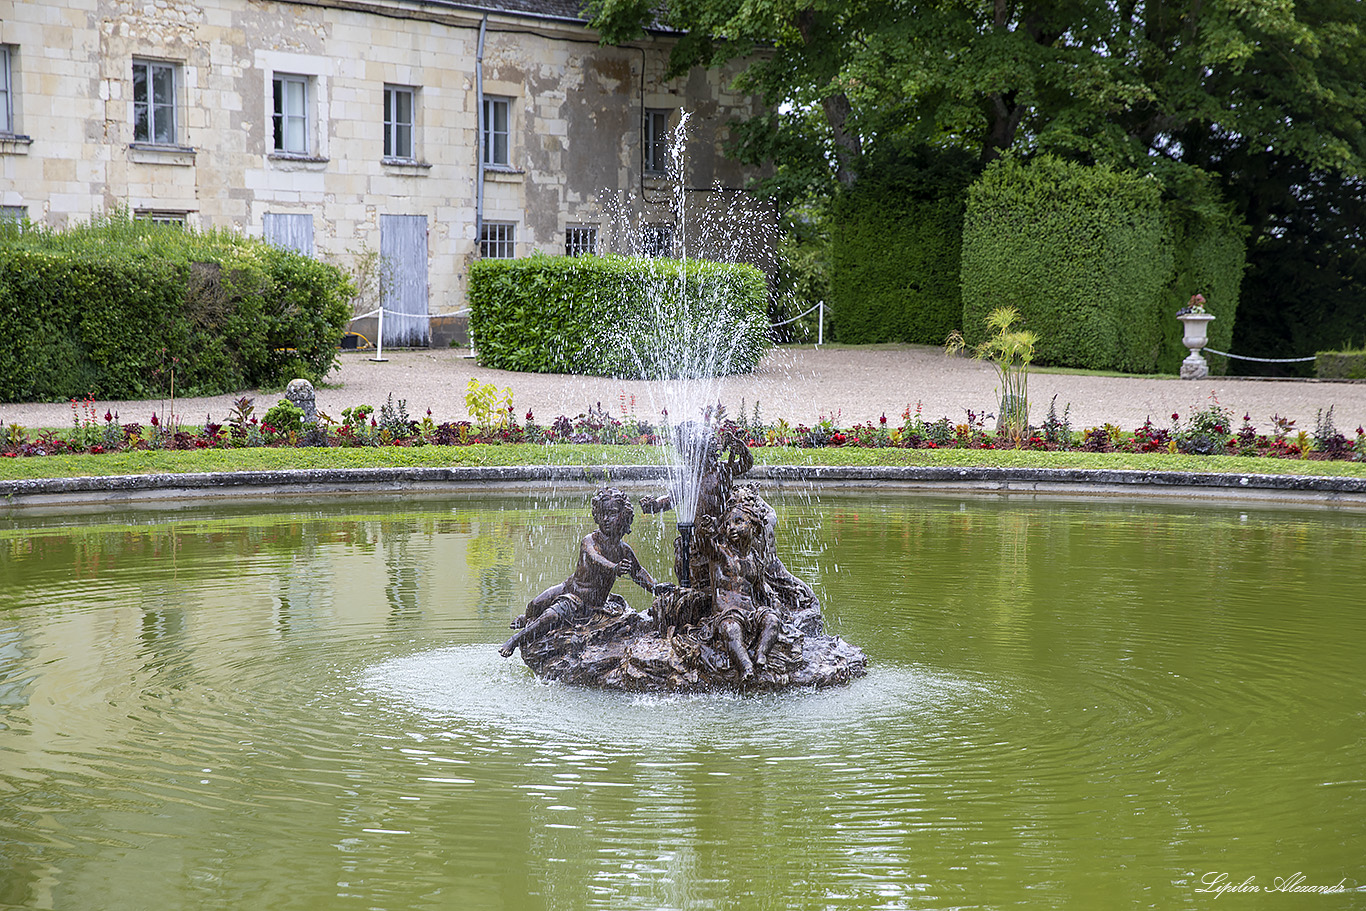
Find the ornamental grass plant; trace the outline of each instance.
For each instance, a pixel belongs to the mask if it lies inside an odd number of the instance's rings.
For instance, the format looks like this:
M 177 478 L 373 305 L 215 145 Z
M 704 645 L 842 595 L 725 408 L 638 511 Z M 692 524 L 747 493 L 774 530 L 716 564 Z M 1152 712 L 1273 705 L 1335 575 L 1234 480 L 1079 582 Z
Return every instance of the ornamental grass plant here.
M 1014 307 L 1000 307 L 991 310 L 984 321 L 991 334 L 972 349 L 974 358 L 989 361 L 996 369 L 1000 383 L 1000 408 L 997 429 L 1016 441 L 1022 439 L 1028 427 L 1029 406 L 1027 388 L 1028 372 L 1039 337 L 1035 332 L 1016 327 L 1020 315 Z M 966 343 L 962 333 L 955 329 L 949 336 L 945 346 L 949 353 L 958 353 L 965 349 Z

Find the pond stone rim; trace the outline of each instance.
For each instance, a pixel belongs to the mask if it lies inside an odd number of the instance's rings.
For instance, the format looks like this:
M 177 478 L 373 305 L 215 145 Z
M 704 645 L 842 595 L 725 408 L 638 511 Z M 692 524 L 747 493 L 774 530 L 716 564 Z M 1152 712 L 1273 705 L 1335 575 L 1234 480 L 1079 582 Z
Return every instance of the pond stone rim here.
M 605 466 L 528 465 L 512 466 L 388 467 L 151 474 L 0 481 L 0 502 L 8 511 L 29 506 L 90 505 L 135 500 L 169 500 L 220 499 L 233 496 L 381 495 L 406 492 L 439 490 L 595 487 L 606 483 L 661 482 L 666 476 L 666 467 L 645 465 Z M 743 479 L 762 488 L 800 486 L 809 488 L 863 490 L 975 491 L 1008 494 L 1043 494 L 1269 500 L 1366 506 L 1366 478 L 1109 469 L 913 466 L 819 466 L 775 465 L 754 467 Z

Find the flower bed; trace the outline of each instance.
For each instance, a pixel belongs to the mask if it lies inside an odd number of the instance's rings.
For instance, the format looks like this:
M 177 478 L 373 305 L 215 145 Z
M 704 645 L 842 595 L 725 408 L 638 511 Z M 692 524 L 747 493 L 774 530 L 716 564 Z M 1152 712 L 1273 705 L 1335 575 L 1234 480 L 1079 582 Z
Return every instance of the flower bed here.
M 247 447 L 368 447 L 521 443 L 544 444 L 652 445 L 659 442 L 664 426 L 639 419 L 623 404 L 620 417 L 598 405 L 572 418 L 562 415 L 543 425 L 528 411 L 519 422 L 507 390 L 501 398 L 472 386 L 468 401 L 477 420 L 436 423 L 430 414 L 416 420 L 407 413 L 405 401 L 389 399 L 377 412 L 369 404 L 345 409 L 339 422 L 323 416 L 316 425 L 305 424 L 300 410 L 283 401 L 259 417 L 250 398 L 239 399 L 226 423 L 193 428 L 152 415 L 148 424 L 124 423 L 111 410 L 97 416 L 93 401 L 72 401 L 73 427 L 68 431 L 45 431 L 32 435 L 17 425 L 0 425 L 0 457 L 14 458 L 77 453 L 93 454 L 147 450 L 229 449 Z M 1274 458 L 1366 460 L 1366 432 L 1359 426 L 1351 439 L 1335 428 L 1331 409 L 1319 413 L 1314 431 L 1296 428 L 1294 421 L 1274 416 L 1271 434 L 1259 434 L 1247 414 L 1236 428 L 1231 413 L 1215 403 L 1186 417 L 1172 413 L 1170 426 L 1158 426 L 1150 420 L 1129 432 L 1111 423 L 1078 431 L 1071 427 L 1066 410 L 1059 416 L 1054 402 L 1044 422 L 1016 436 L 992 431 L 986 423 L 993 416 L 968 411 L 963 421 L 923 418 L 920 406 L 908 406 L 896 423 L 884 416 L 877 422 L 844 426 L 834 417 L 810 425 L 763 421 L 756 406 L 753 414 L 729 415 L 722 406 L 708 412 L 702 419 L 732 429 L 751 447 L 829 448 L 982 449 L 1231 455 Z

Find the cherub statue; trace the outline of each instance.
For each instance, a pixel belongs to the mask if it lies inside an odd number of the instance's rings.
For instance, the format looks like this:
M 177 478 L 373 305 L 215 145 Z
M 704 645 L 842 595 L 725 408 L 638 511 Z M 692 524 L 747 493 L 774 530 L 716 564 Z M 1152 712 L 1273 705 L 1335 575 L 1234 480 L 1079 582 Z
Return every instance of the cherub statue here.
M 628 576 L 645 590 L 658 595 L 673 587 L 656 582 L 640 564 L 632 548 L 622 540 L 629 533 L 634 517 L 633 505 L 625 494 L 612 486 L 597 490 L 592 500 L 592 515 L 599 529 L 582 538 L 576 571 L 564 582 L 551 587 L 532 599 L 523 615 L 513 620 L 511 626 L 517 630 L 500 648 L 501 656 L 510 657 L 519 646 L 542 635 L 558 626 L 588 619 L 597 611 L 620 613 L 627 609 L 624 600 L 610 591 L 619 576 Z
M 753 458 L 743 440 L 729 430 L 714 431 L 705 425 L 689 422 L 678 426 L 674 445 L 689 460 L 699 459 L 701 463 L 699 494 L 692 522 L 699 529 L 704 519 L 719 520 L 733 489 L 734 480 L 753 468 Z M 692 588 L 707 588 L 707 561 L 696 553 L 692 554 L 687 573 L 683 573 L 681 539 L 675 541 L 677 578 L 689 578 Z M 647 514 L 660 513 L 673 508 L 674 503 L 670 494 L 657 497 L 641 497 L 641 511 Z
M 707 516 L 699 524 L 700 550 L 707 560 L 712 591 L 712 611 L 702 624 L 704 634 L 719 641 L 731 657 L 742 682 L 750 681 L 767 664 L 782 622 L 781 610 L 773 601 L 765 585 L 764 566 L 756 554 L 756 543 L 765 533 L 767 505 L 751 488 L 737 488 L 718 522 Z M 746 647 L 747 638 L 755 642 L 753 660 Z
M 713 431 L 709 427 L 689 422 L 678 427 L 675 445 L 685 457 L 701 459 L 701 485 L 693 523 L 699 530 L 705 519 L 719 520 L 734 488 L 735 480 L 753 468 L 753 457 L 742 439 L 729 429 Z M 777 514 L 768 503 L 755 495 L 764 516 L 762 533 L 754 536 L 754 554 L 771 590 L 791 613 L 814 612 L 819 630 L 819 601 L 810 586 L 789 571 L 778 556 L 776 541 Z M 708 562 L 695 548 L 688 566 L 689 586 L 700 589 L 709 589 Z M 649 514 L 670 510 L 674 504 L 671 496 L 641 497 L 642 512 Z M 683 578 L 681 544 L 680 538 L 675 542 L 676 552 L 675 570 L 679 579 Z

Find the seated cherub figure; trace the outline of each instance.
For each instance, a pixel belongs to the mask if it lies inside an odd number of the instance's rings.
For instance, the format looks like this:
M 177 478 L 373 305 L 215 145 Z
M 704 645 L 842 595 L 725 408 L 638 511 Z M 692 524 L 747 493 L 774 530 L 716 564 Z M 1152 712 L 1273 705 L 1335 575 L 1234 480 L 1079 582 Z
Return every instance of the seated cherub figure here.
M 524 614 L 510 624 L 517 630 L 500 648 L 500 655 L 510 657 L 519 646 L 546 633 L 555 627 L 590 618 L 595 611 L 607 609 L 610 599 L 624 606 L 619 596 L 612 596 L 611 590 L 617 577 L 628 576 L 645 590 L 656 594 L 670 587 L 657 583 L 641 565 L 632 549 L 622 538 L 630 531 L 634 516 L 633 505 L 627 496 L 613 486 L 598 489 L 592 500 L 592 515 L 599 529 L 582 538 L 576 571 L 564 582 L 551 587 L 532 599 Z
M 696 461 L 699 465 L 699 492 L 694 513 L 691 517 L 679 516 L 680 521 L 692 521 L 697 528 L 707 521 L 719 521 L 732 492 L 734 480 L 753 468 L 753 458 L 744 442 L 732 430 L 718 430 L 692 422 L 686 422 L 677 428 L 674 446 L 689 463 Z M 691 587 L 706 589 L 710 584 L 706 576 L 708 560 L 697 551 L 688 555 L 687 575 Z M 661 496 L 640 498 L 642 512 L 650 514 L 663 512 L 674 508 L 673 496 L 666 494 Z M 680 580 L 685 577 L 681 538 L 675 541 L 675 573 Z
M 701 529 L 709 565 L 709 578 L 713 587 L 712 612 L 705 624 L 712 637 L 719 640 L 732 659 L 743 683 L 753 678 L 757 667 L 761 669 L 767 664 L 781 625 L 781 612 L 772 603 L 764 584 L 764 568 L 755 553 L 755 541 L 765 534 L 765 510 L 762 500 L 751 488 L 737 488 L 729 501 L 718 526 L 708 518 Z M 756 644 L 752 660 L 745 644 L 747 638 L 753 638 Z

